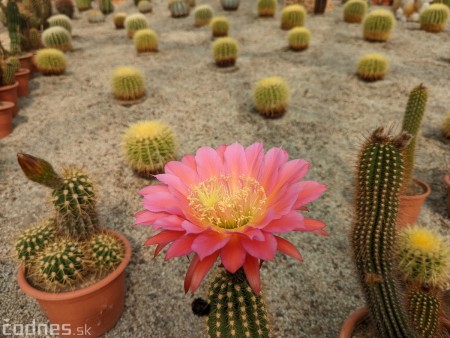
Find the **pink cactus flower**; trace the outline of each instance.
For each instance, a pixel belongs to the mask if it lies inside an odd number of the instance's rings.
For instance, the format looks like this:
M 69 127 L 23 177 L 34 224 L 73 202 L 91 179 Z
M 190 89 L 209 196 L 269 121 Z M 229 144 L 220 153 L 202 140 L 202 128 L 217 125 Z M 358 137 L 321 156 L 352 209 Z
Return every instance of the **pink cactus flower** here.
M 176 257 L 193 254 L 184 282 L 185 292 L 195 292 L 208 272 L 219 257 L 225 269 L 234 274 L 242 266 L 249 283 L 254 291 L 260 293 L 260 263 L 267 260 L 272 261 L 277 250 L 302 261 L 301 254 L 292 243 L 274 234 L 295 231 L 312 232 L 323 235 L 327 235 L 324 222 L 304 217 L 298 210 L 306 210 L 305 205 L 321 196 L 326 189 L 326 185 L 313 181 L 301 181 L 308 171 L 309 163 L 302 159 L 288 161 L 288 152 L 274 147 L 264 154 L 263 143 L 257 143 L 245 148 L 239 143 L 226 146 L 220 146 L 216 149 L 208 147 L 201 147 L 194 156 L 190 155 L 184 156 L 181 161 L 171 161 L 165 167 L 165 173 L 155 176 L 163 184 L 148 186 L 140 191 L 144 198 L 143 203 L 145 210 L 136 213 L 136 225 L 151 225 L 153 229 L 161 231 L 146 241 L 145 245 L 156 245 L 155 256 L 167 245 L 171 243 L 165 255 L 166 260 Z

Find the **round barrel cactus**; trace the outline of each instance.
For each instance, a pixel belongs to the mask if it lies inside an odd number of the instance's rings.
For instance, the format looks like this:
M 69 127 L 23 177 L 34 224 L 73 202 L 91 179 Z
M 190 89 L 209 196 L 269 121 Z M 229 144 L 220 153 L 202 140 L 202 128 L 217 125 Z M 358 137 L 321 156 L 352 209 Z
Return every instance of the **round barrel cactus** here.
M 295 51 L 300 51 L 304 50 L 308 48 L 311 35 L 311 33 L 309 29 L 304 27 L 295 27 L 290 30 L 288 34 L 288 40 L 290 49 L 294 50 Z
M 119 12 L 114 14 L 113 21 L 116 29 L 121 29 L 125 28 L 125 27 L 124 23 L 127 16 L 128 15 L 124 12 Z
M 228 35 L 229 28 L 230 26 L 229 22 L 227 18 L 223 16 L 217 16 L 219 17 L 215 17 L 211 20 L 210 25 L 212 32 L 213 37 L 223 37 Z
M 121 262 L 124 256 L 124 246 L 121 240 L 111 233 L 105 232 L 101 232 L 92 236 L 89 242 L 89 245 L 91 250 L 91 254 L 90 256 L 93 263 L 96 267 L 97 274 L 102 275 L 109 272 L 114 270 Z
M 357 73 L 360 78 L 366 81 L 375 81 L 383 79 L 388 69 L 388 62 L 384 55 L 376 53 L 371 54 L 367 54 L 360 58 L 358 62 L 357 69 Z
M 213 16 L 213 12 L 211 6 L 207 5 L 202 5 L 197 7 L 196 7 L 194 12 L 195 22 L 195 27 L 201 27 L 209 24 Z
M 395 26 L 395 18 L 390 10 L 382 9 L 377 9 L 368 14 L 364 19 L 363 24 L 363 35 L 366 40 L 376 42 L 384 42 L 389 40 L 391 36 L 392 31 Z
M 51 48 L 41 49 L 41 50 L 37 51 L 36 58 L 36 66 L 39 71 L 44 75 L 60 75 L 64 73 L 66 69 L 67 59 L 63 52 L 57 49 Z
M 272 17 L 276 14 L 275 13 L 277 2 L 276 0 L 259 0 L 257 4 L 258 11 L 258 15 L 261 17 Z
M 169 9 L 172 17 L 175 18 L 180 18 L 188 16 L 190 12 L 190 6 L 183 0 L 170 0 L 169 3 Z
M 133 39 L 136 49 L 138 53 L 147 52 L 154 52 L 158 50 L 158 39 L 157 35 L 153 30 L 149 29 L 142 29 L 140 30 L 139 30 L 134 34 Z
M 221 0 L 221 4 L 223 9 L 227 11 L 234 11 L 238 9 L 240 4 L 240 0 Z
M 281 28 L 284 30 L 289 30 L 295 27 L 299 27 L 304 26 L 305 21 L 306 17 L 306 11 L 304 7 L 300 5 L 291 5 L 284 7 L 281 13 Z
M 58 49 L 64 52 L 72 50 L 72 41 L 70 33 L 64 28 L 59 26 L 50 27 L 42 33 L 42 42 L 45 47 Z
M 367 12 L 368 4 L 367 6 L 367 1 L 363 0 L 351 0 L 347 2 L 346 2 L 343 9 L 343 18 L 345 22 L 352 23 L 361 23 L 363 19 Z
M 119 67 L 113 72 L 111 80 L 114 97 L 119 100 L 127 101 L 131 101 L 136 100 L 142 98 L 145 94 L 145 83 L 144 78 L 142 74 L 137 68 L 133 67 Z
M 444 31 L 448 23 L 449 17 L 449 13 L 450 11 L 448 6 L 444 4 L 437 3 L 431 5 L 423 11 L 420 15 L 420 25 L 421 29 L 430 32 L 440 32 Z
M 146 0 L 140 0 L 137 6 L 140 13 L 144 13 L 143 14 L 152 12 L 153 8 L 153 7 L 150 1 Z
M 50 27 L 52 27 L 59 26 L 65 28 L 70 34 L 72 31 L 72 25 L 71 21 L 69 17 L 63 14 L 58 14 L 50 17 L 47 21 L 48 22 Z
M 222 67 L 227 67 L 234 66 L 237 58 L 238 50 L 238 44 L 236 40 L 232 38 L 228 37 L 224 37 L 218 39 L 214 42 L 212 47 L 214 60 L 217 66 Z
M 289 88 L 285 81 L 279 77 L 269 77 L 263 79 L 256 83 L 253 92 L 253 100 L 255 108 L 259 113 L 267 117 L 271 117 L 273 118 L 282 116 L 287 109 L 289 97 Z
M 137 14 L 132 14 L 127 16 L 125 20 L 125 27 L 127 31 L 128 38 L 132 38 L 135 32 L 141 29 L 149 28 L 149 24 L 147 19 L 144 15 L 140 13 L 135 13 Z

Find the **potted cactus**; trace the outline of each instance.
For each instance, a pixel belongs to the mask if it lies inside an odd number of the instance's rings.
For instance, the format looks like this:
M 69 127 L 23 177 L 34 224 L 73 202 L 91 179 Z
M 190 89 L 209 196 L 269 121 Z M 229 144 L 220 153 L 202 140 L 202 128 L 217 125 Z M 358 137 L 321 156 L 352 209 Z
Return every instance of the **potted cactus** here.
M 16 66 L 12 60 L 8 59 L 9 60 L 0 60 L 0 101 L 6 101 L 11 102 L 15 105 L 12 110 L 13 114 L 13 117 L 16 116 L 19 110 L 18 107 L 18 88 L 19 84 L 15 77 L 16 71 Z
M 125 269 L 131 257 L 131 247 L 127 239 L 119 233 L 101 226 L 96 210 L 96 198 L 92 182 L 82 170 L 67 167 L 61 175 L 56 173 L 47 161 L 19 152 L 18 161 L 24 173 L 29 179 L 52 189 L 51 199 L 55 210 L 52 216 L 27 230 L 20 235 L 15 247 L 17 255 L 21 263 L 18 273 L 18 282 L 21 289 L 28 295 L 35 298 L 52 324 L 67 327 L 71 332 L 70 336 L 98 336 L 115 326 L 123 311 L 125 292 Z M 80 334 L 80 327 L 84 328 L 83 334 Z
M 12 111 L 14 107 L 14 103 L 6 101 L 0 101 L 0 139 L 5 137 L 11 133 L 12 131 L 12 121 L 13 115 Z

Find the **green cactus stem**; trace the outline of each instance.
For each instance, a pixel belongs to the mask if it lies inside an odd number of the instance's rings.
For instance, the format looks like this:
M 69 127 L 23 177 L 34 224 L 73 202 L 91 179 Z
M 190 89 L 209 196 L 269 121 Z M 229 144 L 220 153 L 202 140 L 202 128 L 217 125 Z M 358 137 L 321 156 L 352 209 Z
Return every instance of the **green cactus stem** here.
M 357 74 L 362 80 L 367 81 L 375 81 L 383 79 L 386 74 L 388 70 L 388 61 L 384 55 L 376 53 L 371 54 L 367 54 L 361 57 L 358 62 L 357 67 Z
M 7 61 L 2 63 L 1 66 L 1 85 L 4 86 L 9 86 L 13 85 L 16 81 L 15 76 L 16 71 L 14 63 L 8 60 Z
M 153 8 L 153 6 L 150 1 L 146 0 L 140 0 L 137 6 L 140 13 L 148 13 L 152 12 Z
M 91 237 L 89 244 L 91 251 L 92 251 L 91 258 L 97 269 L 96 270 L 97 273 L 103 275 L 112 271 L 119 265 L 122 260 L 124 256 L 124 246 L 121 240 L 111 233 L 105 232 L 96 234 Z
M 59 50 L 50 48 L 45 48 L 39 50 L 36 55 L 36 65 L 38 70 L 44 75 L 60 75 L 64 73 L 66 69 L 67 59 L 63 52 Z
M 127 13 L 123 12 L 119 12 L 114 14 L 113 21 L 116 29 L 121 29 L 125 28 L 125 20 L 127 16 Z
M 368 1 L 362 0 L 351 0 L 347 2 L 346 2 L 343 9 L 343 18 L 345 22 L 350 23 L 360 23 L 364 20 L 363 19 L 367 12 L 368 7 L 367 2 Z
M 135 32 L 141 29 L 145 29 L 150 27 L 149 26 L 148 21 L 144 14 L 139 13 L 135 13 L 137 14 L 132 14 L 127 16 L 124 23 L 126 28 L 128 37 L 132 38 Z
M 442 134 L 445 138 L 450 139 L 450 113 L 448 113 L 445 117 L 442 123 L 441 128 Z
M 212 32 L 212 36 L 215 37 L 223 37 L 228 35 L 229 27 L 230 29 L 230 24 L 227 18 L 223 16 L 219 16 L 217 17 L 213 17 L 210 23 L 210 25 Z
M 72 23 L 69 17 L 63 14 L 57 14 L 59 15 L 54 15 L 47 20 L 51 28 L 52 27 L 59 26 L 65 28 L 70 34 L 72 31 Z
M 136 32 L 133 37 L 133 41 L 136 49 L 138 53 L 149 52 L 154 52 L 158 51 L 158 37 L 156 33 L 152 30 L 150 29 L 141 29 Z

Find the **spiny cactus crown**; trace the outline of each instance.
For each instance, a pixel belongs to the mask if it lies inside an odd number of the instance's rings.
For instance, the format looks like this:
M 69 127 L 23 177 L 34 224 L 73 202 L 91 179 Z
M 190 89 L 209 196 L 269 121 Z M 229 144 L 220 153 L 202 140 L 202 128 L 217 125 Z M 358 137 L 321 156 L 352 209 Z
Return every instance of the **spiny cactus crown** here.
M 210 23 L 211 28 L 213 36 L 216 37 L 220 37 L 227 36 L 228 34 L 229 29 L 230 25 L 228 20 L 226 17 L 222 16 L 217 16 L 212 19 Z
M 305 27 L 295 27 L 290 30 L 288 34 L 288 38 L 289 46 L 292 50 L 299 51 L 308 48 L 311 35 L 311 33 L 309 29 Z
M 91 237 L 89 244 L 92 251 L 91 259 L 98 269 L 97 271 L 103 274 L 110 271 L 114 270 L 117 266 L 122 260 L 124 256 L 124 247 L 122 241 L 112 234 L 106 232 L 97 234 Z
M 138 8 L 139 12 L 144 13 L 148 13 L 152 12 L 153 8 L 153 7 L 150 1 L 146 0 L 140 0 L 138 4 Z
M 171 13 L 171 16 L 175 18 L 179 18 L 188 16 L 190 12 L 190 6 L 183 0 L 170 0 L 169 3 L 169 9 Z
M 57 14 L 59 15 L 54 15 L 47 20 L 51 28 L 52 27 L 59 26 L 65 28 L 70 34 L 72 31 L 72 23 L 69 17 L 63 14 Z
M 101 12 L 105 15 L 112 13 L 114 10 L 114 5 L 113 5 L 111 0 L 100 0 L 99 3 L 99 8 Z
M 439 32 L 444 31 L 447 25 L 449 19 L 450 13 L 449 7 L 447 5 L 443 4 L 436 3 L 431 5 L 423 11 L 420 15 L 420 19 L 421 29 L 430 32 Z
M 147 18 L 142 14 L 140 13 L 135 13 L 137 14 L 132 14 L 127 16 L 124 23 L 125 23 L 125 27 L 128 31 L 128 35 L 130 38 L 133 37 L 134 33 L 139 30 L 142 29 L 148 28 L 149 26 Z
M 133 39 L 136 49 L 138 53 L 144 52 L 148 52 L 157 51 L 158 49 L 158 39 L 157 35 L 153 30 L 149 29 L 143 29 L 139 30 L 134 34 Z
M 124 23 L 127 16 L 127 13 L 123 12 L 117 12 L 119 13 L 115 13 L 113 18 L 114 24 L 116 28 L 117 29 L 121 29 L 125 27 Z
M 42 42 L 45 47 L 50 48 L 55 48 L 60 50 L 64 52 L 68 51 L 72 49 L 72 41 L 70 33 L 64 28 L 59 26 L 55 26 L 47 29 L 43 32 L 42 37 Z
M 28 229 L 21 233 L 15 246 L 17 257 L 22 261 L 28 266 L 33 263 L 36 257 L 36 253 L 43 249 L 52 242 L 54 241 L 55 237 L 56 231 L 53 219 L 49 219 L 34 226 Z
M 227 66 L 231 66 L 235 64 L 238 52 L 238 44 L 236 40 L 232 38 L 228 37 L 222 37 L 214 41 L 212 48 L 213 52 L 213 56 L 217 65 L 223 67 Z
M 299 27 L 304 26 L 305 21 L 307 16 L 306 11 L 304 7 L 300 5 L 290 5 L 285 7 L 284 7 L 281 13 L 281 27 L 283 30 L 287 30 L 291 29 L 295 27 Z
M 277 2 L 276 0 L 259 0 L 257 4 L 258 10 L 258 15 L 261 17 L 273 17 L 275 13 Z
M 377 53 L 367 54 L 361 57 L 358 62 L 357 69 L 357 73 L 360 78 L 366 81 L 374 81 L 383 79 L 388 70 L 388 62 L 385 56 Z
M 289 98 L 289 87 L 283 79 L 279 77 L 268 77 L 257 82 L 253 91 L 253 99 L 256 110 L 263 115 L 269 117 L 279 117 L 284 113 L 287 107 Z
M 363 24 L 363 35 L 366 40 L 371 41 L 383 42 L 389 40 L 396 21 L 394 16 L 390 10 L 382 9 L 377 9 L 368 14 L 364 19 Z
M 352 23 L 361 23 L 363 19 L 367 12 L 368 7 L 367 2 L 368 1 L 362 0 L 351 0 L 347 2 L 346 2 L 343 9 L 343 17 L 345 22 Z
M 200 27 L 209 24 L 213 16 L 213 11 L 210 5 L 202 5 L 197 7 L 196 6 L 194 13 L 195 21 L 195 25 L 196 27 Z
M 113 73 L 111 78 L 113 93 L 115 97 L 120 100 L 129 101 L 137 100 L 145 95 L 145 83 L 144 78 L 140 70 L 134 67 L 125 66 L 127 67 L 118 67 Z
M 46 48 L 38 51 L 36 55 L 36 65 L 38 69 L 42 74 L 47 75 L 59 75 L 64 73 L 66 69 L 67 59 L 63 52 L 59 50 L 51 48 Z

